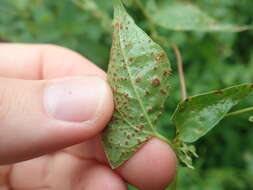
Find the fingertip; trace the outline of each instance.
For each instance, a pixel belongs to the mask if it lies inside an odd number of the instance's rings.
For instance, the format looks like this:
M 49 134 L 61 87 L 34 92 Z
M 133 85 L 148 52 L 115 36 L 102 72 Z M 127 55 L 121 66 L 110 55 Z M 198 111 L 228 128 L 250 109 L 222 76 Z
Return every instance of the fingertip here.
M 88 94 L 88 89 L 81 85 L 77 85 L 77 90 L 82 92 L 77 101 L 69 101 L 69 97 L 67 100 L 72 106 L 65 106 L 64 109 L 60 106 L 59 110 L 61 114 L 59 115 L 64 117 L 67 115 L 70 121 L 65 121 L 53 119 L 48 123 L 50 130 L 54 135 L 54 139 L 62 139 L 64 147 L 79 143 L 92 138 L 96 136 L 105 128 L 111 117 L 114 109 L 112 92 L 107 82 L 102 79 L 98 77 L 82 77 L 80 78 L 72 78 L 74 86 L 79 82 L 75 82 L 75 80 L 87 81 L 89 83 L 92 78 L 97 82 L 101 83 L 100 86 L 101 89 L 94 95 L 93 90 L 92 89 L 88 96 L 95 97 L 100 96 L 97 106 L 96 106 L 94 114 L 90 114 L 91 108 L 94 106 L 92 100 L 83 96 Z M 93 85 L 89 84 L 89 88 L 94 89 L 98 88 L 99 85 Z M 70 95 L 63 95 L 66 96 L 74 96 L 76 90 L 71 91 Z M 64 87 L 64 93 L 69 93 L 69 89 Z M 89 113 L 90 117 L 85 116 L 86 112 Z M 57 94 L 56 99 L 62 97 Z M 82 121 L 82 118 L 89 119 L 85 121 Z M 71 119 L 74 119 L 78 122 L 72 122 Z M 70 118 L 68 115 L 70 113 Z M 55 100 L 52 102 L 56 102 Z
M 107 190 L 127 190 L 127 188 L 123 180 L 114 172 L 109 168 L 105 166 L 97 164 L 85 171 L 85 175 L 82 176 L 82 182 L 78 188 L 78 189 L 87 190 L 102 190 L 100 189 Z
M 142 190 L 161 190 L 167 187 L 172 181 L 175 175 L 176 171 L 177 159 L 175 154 L 168 144 L 156 138 L 153 138 L 145 144 L 135 155 L 118 169 L 119 172 L 127 182 L 134 185 Z
M 97 135 L 104 129 L 111 117 L 113 110 L 113 102 L 112 93 L 107 83 L 102 79 L 98 77 L 73 77 L 59 80 L 35 81 L 12 79 L 1 79 L 0 82 L 2 84 L 1 94 L 4 94 L 5 101 L 3 101 L 6 105 L 2 104 L 0 115 L 2 115 L 0 133 L 5 134 L 0 140 L 0 164 L 8 164 L 29 159 L 80 143 Z M 22 96 L 15 96 L 21 93 L 22 91 Z M 47 109 L 47 103 L 50 109 Z M 98 96 L 98 101 L 95 100 Z M 96 111 L 91 111 L 93 109 Z

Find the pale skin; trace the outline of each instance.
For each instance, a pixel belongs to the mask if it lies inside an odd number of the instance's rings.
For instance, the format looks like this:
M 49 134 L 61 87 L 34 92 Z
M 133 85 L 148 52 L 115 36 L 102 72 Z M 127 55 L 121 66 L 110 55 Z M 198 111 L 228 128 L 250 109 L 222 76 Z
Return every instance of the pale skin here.
M 0 190 L 122 190 L 127 190 L 126 181 L 142 190 L 161 190 L 171 183 L 175 174 L 177 161 L 175 154 L 169 146 L 160 140 L 153 138 L 146 143 L 135 155 L 118 169 L 113 170 L 109 167 L 100 140 L 100 133 L 106 126 L 112 115 L 113 109 L 113 103 L 112 92 L 106 81 L 106 73 L 89 61 L 75 52 L 61 47 L 50 45 L 4 44 L 0 44 Z M 99 104 L 95 104 L 97 95 L 101 95 Z M 54 92 L 55 96 L 45 95 Z

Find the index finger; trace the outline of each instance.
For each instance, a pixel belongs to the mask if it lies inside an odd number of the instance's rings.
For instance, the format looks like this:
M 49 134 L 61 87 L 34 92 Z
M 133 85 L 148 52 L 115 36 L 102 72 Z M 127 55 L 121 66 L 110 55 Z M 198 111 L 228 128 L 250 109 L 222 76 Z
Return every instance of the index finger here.
M 68 49 L 59 46 L 53 45 L 40 45 L 22 44 L 18 44 L 0 43 L 0 76 L 2 77 L 15 78 L 35 80 L 47 79 L 58 78 L 70 76 L 93 75 L 99 76 L 104 79 L 106 78 L 105 72 L 77 53 Z

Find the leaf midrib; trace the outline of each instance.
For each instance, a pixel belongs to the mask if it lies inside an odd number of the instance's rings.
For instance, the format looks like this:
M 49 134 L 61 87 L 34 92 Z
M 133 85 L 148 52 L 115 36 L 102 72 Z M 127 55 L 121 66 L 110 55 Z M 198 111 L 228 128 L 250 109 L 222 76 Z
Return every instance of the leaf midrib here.
M 154 134 L 156 134 L 157 133 L 154 126 L 153 125 L 150 120 L 144 108 L 144 106 L 141 101 L 140 97 L 134 85 L 134 84 L 131 74 L 129 70 L 129 68 L 127 60 L 125 56 L 125 53 L 122 47 L 121 38 L 121 33 L 119 30 L 119 41 L 120 49 L 124 59 L 124 63 L 126 64 L 127 71 L 130 81 L 132 87 L 137 98 L 137 100 L 143 112 L 144 116 L 148 123 L 150 127 Z M 132 122 L 127 121 L 131 124 L 132 127 L 134 125 L 130 123 Z M 123 119 L 125 118 L 123 117 L 122 117 Z

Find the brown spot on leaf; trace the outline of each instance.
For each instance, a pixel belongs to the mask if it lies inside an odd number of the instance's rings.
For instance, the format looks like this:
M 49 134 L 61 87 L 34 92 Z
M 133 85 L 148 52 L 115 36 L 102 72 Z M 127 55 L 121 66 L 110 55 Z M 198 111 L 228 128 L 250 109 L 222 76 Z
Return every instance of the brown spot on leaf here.
M 148 113 L 152 112 L 152 107 L 148 107 L 147 110 L 147 112 L 150 112 Z
M 125 98 L 129 98 L 129 96 L 126 92 L 124 95 Z
M 166 76 L 170 76 L 172 72 L 173 71 L 169 69 L 165 69 L 163 72 L 163 75 Z
M 147 90 L 144 91 L 145 95 L 147 95 L 151 93 Z
M 131 62 L 133 61 L 133 57 L 129 57 L 128 61 Z
M 162 54 L 157 55 L 155 58 L 156 61 L 160 61 L 165 57 L 165 53 L 160 53 Z
M 121 25 L 118 23 L 119 22 L 115 23 L 115 27 L 119 27 Z
M 217 95 L 223 94 L 225 92 L 222 90 L 217 90 L 219 91 L 215 91 L 214 94 Z
M 160 89 L 160 93 L 165 94 L 167 93 L 165 89 Z
M 134 129 L 134 132 L 137 133 L 139 132 L 139 129 Z
M 144 125 L 142 124 L 138 127 L 141 129 L 145 128 L 144 127 Z
M 153 81 L 151 83 L 153 87 L 156 87 L 160 85 L 160 79 L 159 78 L 155 78 L 151 80 Z
M 187 98 L 186 97 L 185 102 L 190 102 L 191 100 L 191 98 Z
M 139 77 L 138 76 L 135 80 L 136 84 L 137 83 L 141 82 L 141 78 Z

